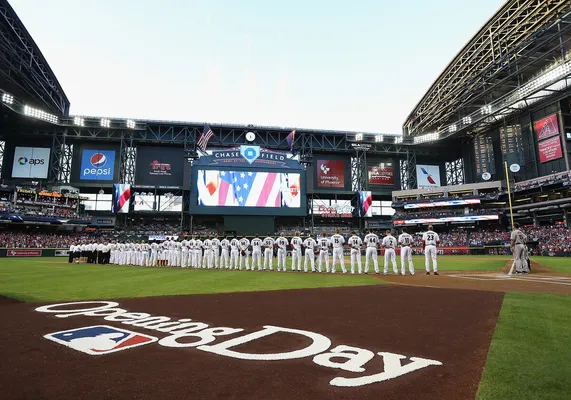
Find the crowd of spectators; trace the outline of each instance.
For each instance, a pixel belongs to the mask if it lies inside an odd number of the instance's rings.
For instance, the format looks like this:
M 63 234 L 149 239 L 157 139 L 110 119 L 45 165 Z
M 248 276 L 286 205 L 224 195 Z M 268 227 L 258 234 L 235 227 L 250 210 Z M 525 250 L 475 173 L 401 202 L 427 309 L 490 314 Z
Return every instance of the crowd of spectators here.
M 98 231 L 89 233 L 83 232 L 70 232 L 12 231 L 0 231 L 0 248 L 67 248 L 74 243 L 88 242 L 96 240 L 110 241 L 119 240 L 146 240 L 145 236 L 136 237 L 130 232 L 124 232 L 120 235 L 115 231 Z M 480 231 L 468 231 L 460 228 L 447 233 L 439 233 L 441 247 L 464 247 L 499 246 L 489 253 L 492 254 L 507 254 L 508 250 L 506 246 L 510 239 L 510 232 L 502 230 Z M 538 242 L 538 251 L 543 252 L 571 252 L 571 229 L 560 225 L 537 227 L 529 225 L 521 228 L 527 235 L 530 242 Z M 152 232 L 166 232 L 164 233 L 150 233 L 158 235 L 178 235 L 173 226 L 173 230 L 160 230 Z M 413 233 L 414 242 L 413 247 L 421 247 L 421 234 Z M 317 234 L 323 230 L 330 234 L 334 232 L 335 227 L 320 227 L 316 231 Z M 342 233 L 346 236 L 350 236 L 350 230 L 348 226 Z M 292 235 L 296 232 L 284 231 L 284 235 Z M 383 236 L 382 232 L 378 234 Z
M 22 215 L 27 216 L 34 216 L 55 218 L 76 219 L 82 218 L 74 210 L 69 208 L 47 207 L 37 207 L 17 205 L 15 206 L 10 203 L 0 203 L 0 214 Z
M 550 185 L 561 183 L 563 186 L 567 186 L 571 185 L 571 172 L 565 172 L 557 173 L 542 177 L 524 181 L 515 183 L 513 186 L 513 192 L 522 191 L 537 188 L 541 186 Z

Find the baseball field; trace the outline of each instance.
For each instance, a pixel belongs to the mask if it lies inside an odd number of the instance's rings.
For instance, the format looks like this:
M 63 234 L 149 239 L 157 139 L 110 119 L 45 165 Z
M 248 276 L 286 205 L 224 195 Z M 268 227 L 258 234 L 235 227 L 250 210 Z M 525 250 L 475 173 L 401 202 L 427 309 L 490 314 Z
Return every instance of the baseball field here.
M 568 399 L 571 388 L 571 263 L 570 259 L 533 257 L 532 274 L 505 276 L 511 264 L 508 256 L 440 256 L 439 265 L 440 276 L 424 275 L 424 258 L 415 257 L 416 276 L 381 275 L 356 275 L 255 271 L 239 271 L 85 265 L 71 265 L 61 258 L 5 258 L 0 261 L 0 305 L 4 322 L 0 376 L 1 398 L 12 399 L 333 399 Z

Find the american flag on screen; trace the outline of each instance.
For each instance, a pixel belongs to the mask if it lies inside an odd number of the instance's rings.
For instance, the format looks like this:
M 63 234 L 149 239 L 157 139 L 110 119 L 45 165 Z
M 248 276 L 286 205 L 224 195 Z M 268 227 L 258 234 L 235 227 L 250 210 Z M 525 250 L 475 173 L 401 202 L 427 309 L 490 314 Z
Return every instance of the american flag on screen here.
M 300 174 L 292 174 L 246 171 L 198 170 L 198 199 L 199 205 L 208 206 L 259 207 L 300 207 Z

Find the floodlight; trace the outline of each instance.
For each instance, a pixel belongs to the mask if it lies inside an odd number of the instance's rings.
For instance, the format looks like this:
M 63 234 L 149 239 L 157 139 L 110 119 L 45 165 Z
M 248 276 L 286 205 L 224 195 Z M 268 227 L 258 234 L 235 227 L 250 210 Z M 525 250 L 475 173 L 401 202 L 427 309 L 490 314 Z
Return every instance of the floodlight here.
M 383 141 L 383 135 L 375 135 L 375 142 L 377 142 L 378 143 Z
M 74 123 L 75 125 L 83 127 L 85 123 L 84 124 L 84 119 L 81 117 L 76 117 L 78 116 L 74 117 Z
M 362 141 L 363 139 L 363 134 L 361 133 L 359 133 L 355 135 L 355 141 Z
M 24 114 L 27 116 L 46 121 L 55 124 L 59 123 L 58 122 L 58 117 L 54 115 L 32 107 L 26 105 L 24 108 Z
M 7 93 L 4 93 L 2 96 L 2 102 L 7 104 L 9 105 L 13 104 L 14 99 L 13 96 Z
M 399 136 L 395 137 L 395 144 L 401 144 L 403 141 L 403 136 Z
M 111 123 L 111 121 L 110 120 L 106 118 L 102 118 L 100 121 L 100 125 L 105 128 L 109 128 Z
M 450 133 L 452 133 L 457 131 L 457 126 L 454 124 L 453 124 L 448 127 L 449 134 Z
M 483 107 L 482 106 L 481 111 L 480 109 L 482 115 L 487 115 L 491 113 L 492 111 L 492 107 L 491 105 L 487 105 Z
M 465 125 L 471 124 L 472 120 L 473 119 L 469 116 L 465 116 L 467 117 L 462 118 L 462 123 Z
M 136 124 L 134 120 L 130 119 L 129 118 L 126 122 L 126 124 L 127 128 L 131 129 L 135 129 Z

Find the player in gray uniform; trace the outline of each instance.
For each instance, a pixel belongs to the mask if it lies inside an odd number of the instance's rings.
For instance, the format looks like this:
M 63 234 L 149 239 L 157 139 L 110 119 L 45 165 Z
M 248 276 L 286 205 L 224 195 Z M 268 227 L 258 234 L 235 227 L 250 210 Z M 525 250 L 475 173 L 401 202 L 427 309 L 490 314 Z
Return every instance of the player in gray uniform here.
M 512 232 L 510 238 L 510 246 L 512 253 L 514 256 L 515 267 L 516 273 L 529 273 L 529 267 L 526 260 L 526 250 L 525 248 L 527 240 L 526 235 L 518 228 L 520 227 L 519 223 L 514 223 Z

